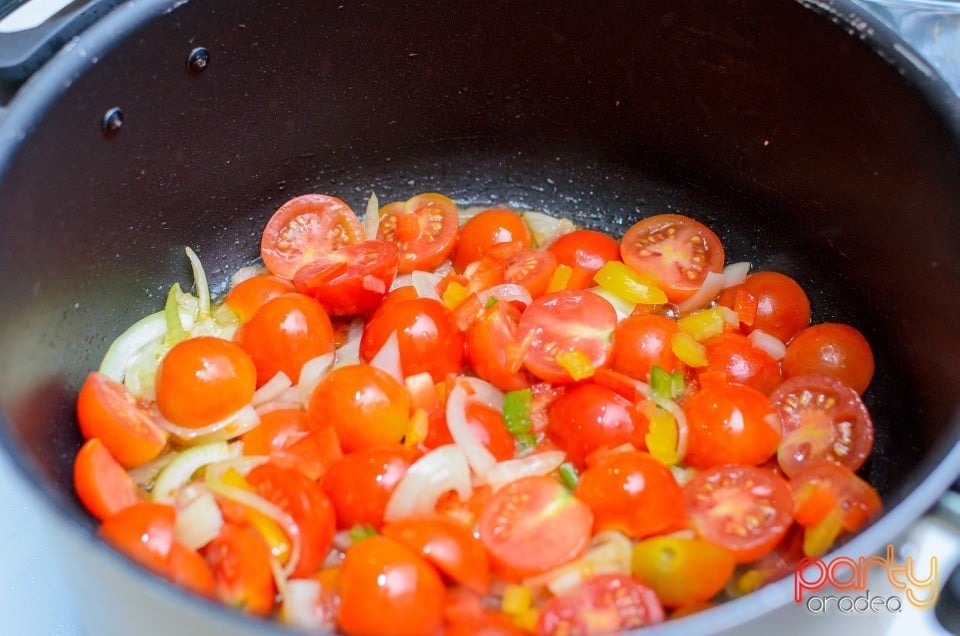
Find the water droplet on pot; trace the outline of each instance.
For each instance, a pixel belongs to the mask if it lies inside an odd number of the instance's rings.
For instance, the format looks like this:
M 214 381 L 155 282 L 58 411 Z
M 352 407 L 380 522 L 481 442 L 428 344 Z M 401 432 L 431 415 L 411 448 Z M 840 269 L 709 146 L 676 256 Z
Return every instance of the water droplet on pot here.
M 101 121 L 101 129 L 104 135 L 108 138 L 115 136 L 119 132 L 123 125 L 124 121 L 124 115 L 122 110 L 118 107 L 113 107 L 105 113 Z
M 190 73 L 197 74 L 203 72 L 209 63 L 209 53 L 207 49 L 203 47 L 197 47 L 189 52 L 186 62 L 187 69 Z

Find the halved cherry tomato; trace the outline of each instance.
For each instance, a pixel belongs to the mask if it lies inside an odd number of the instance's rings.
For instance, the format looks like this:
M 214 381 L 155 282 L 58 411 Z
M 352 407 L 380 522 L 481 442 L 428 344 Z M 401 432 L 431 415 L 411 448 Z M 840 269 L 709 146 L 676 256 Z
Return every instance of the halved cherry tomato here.
M 566 451 L 568 459 L 579 467 L 583 466 L 587 455 L 601 448 L 611 448 L 628 443 L 639 449 L 645 449 L 645 438 L 649 424 L 646 418 L 635 408 L 634 404 L 610 389 L 592 382 L 586 382 L 573 387 L 553 403 L 548 413 L 549 422 L 547 431 L 550 437 L 560 448 Z
M 819 461 L 806 466 L 791 477 L 790 485 L 795 495 L 799 495 L 810 484 L 829 489 L 836 497 L 843 514 L 842 521 L 843 529 L 853 533 L 859 530 L 882 511 L 882 502 L 875 489 L 847 468 L 830 461 Z
M 363 229 L 355 214 L 348 205 L 338 198 L 320 194 L 306 194 L 287 201 L 272 215 L 264 230 L 261 242 L 261 255 L 265 265 L 271 273 L 291 280 L 298 270 L 321 257 L 345 246 L 363 239 Z
M 687 465 L 697 468 L 703 468 L 725 464 L 760 465 L 775 453 L 781 438 L 781 426 L 778 413 L 766 396 L 751 387 L 735 384 L 708 386 L 693 394 L 685 403 L 684 410 L 689 426 L 688 450 L 684 460 Z
M 469 400 L 465 408 L 466 420 L 473 434 L 494 456 L 498 461 L 502 461 L 513 458 L 515 453 L 515 438 L 506 429 L 502 413 L 476 400 Z
M 744 282 L 726 289 L 721 294 L 717 302 L 737 311 L 737 293 L 745 293 L 749 295 L 755 308 L 749 325 L 744 325 L 745 334 L 758 329 L 770 334 L 782 341 L 787 342 L 810 323 L 811 311 L 808 297 L 799 284 L 790 277 L 770 270 L 749 275 Z
M 499 612 L 488 609 L 478 608 L 476 613 L 451 620 L 445 627 L 444 632 L 445 636 L 523 636 L 525 632 L 516 627 L 509 617 Z
M 295 291 L 295 286 L 290 280 L 270 274 L 261 274 L 247 279 L 232 287 L 223 301 L 238 315 L 240 322 L 245 322 L 265 303 L 276 296 Z
M 299 381 L 300 371 L 304 364 L 313 358 L 333 352 L 333 328 L 327 313 L 316 300 L 300 293 L 289 293 L 274 298 L 265 303 L 235 334 L 234 339 L 250 356 L 256 364 L 258 385 L 263 385 L 274 377 L 278 372 L 283 371 L 295 385 Z
M 410 399 L 403 386 L 389 374 L 378 368 L 362 364 L 339 367 L 323 378 L 311 396 L 308 411 L 313 422 L 319 427 L 328 423 L 333 425 L 344 451 L 348 453 L 385 444 L 399 443 L 405 435 L 410 415 Z
M 315 480 L 321 478 L 333 463 L 344 455 L 335 428 L 330 424 L 315 426 L 304 409 L 277 409 L 260 414 L 260 425 L 242 436 L 244 454 L 253 456 L 260 455 L 269 455 L 278 465 L 294 467 L 300 470 L 309 478 Z
M 856 391 L 835 378 L 821 375 L 801 375 L 788 379 L 771 396 L 771 402 L 779 412 L 783 428 L 783 437 L 777 452 L 778 462 L 785 473 L 792 476 L 807 465 L 822 460 L 827 460 L 842 464 L 854 472 L 861 467 L 872 449 L 874 433 L 871 416 Z
M 528 227 L 521 217 L 514 211 L 502 208 L 494 208 L 483 211 L 467 220 L 460 229 L 459 236 L 453 259 L 455 269 L 461 273 L 471 263 L 481 259 L 494 244 L 518 241 L 522 247 L 527 248 L 531 246 L 531 237 Z
M 571 232 L 560 237 L 548 246 L 547 251 L 555 255 L 557 263 L 571 267 L 572 272 L 565 289 L 572 290 L 586 289 L 595 285 L 593 277 L 606 262 L 620 259 L 620 245 L 615 239 L 600 232 L 585 229 Z
M 459 222 L 456 204 L 445 196 L 434 193 L 424 193 L 403 202 L 391 203 L 380 210 L 380 220 L 377 238 L 395 243 L 399 250 L 399 273 L 408 273 L 414 270 L 432 270 L 449 256 L 455 244 Z
M 466 527 L 448 517 L 433 516 L 431 517 L 407 518 L 389 523 L 382 528 L 381 533 L 423 556 L 429 562 L 454 581 L 479 594 L 486 594 L 489 586 L 490 578 L 490 569 L 489 560 L 483 546 Z
M 507 283 L 519 284 L 527 289 L 533 298 L 541 296 L 545 293 L 551 277 L 557 265 L 556 257 L 548 251 L 529 249 L 524 249 L 509 257 L 506 262 L 504 278 Z
M 74 461 L 74 486 L 80 500 L 88 511 L 98 520 L 102 520 L 138 502 L 139 498 L 136 485 L 129 475 L 111 454 L 99 438 L 90 438 L 81 448 Z
M 725 333 L 713 337 L 705 341 L 707 366 L 699 369 L 700 373 L 715 373 L 722 374 L 728 382 L 743 384 L 751 387 L 768 396 L 782 381 L 780 367 L 777 361 L 772 358 L 769 353 L 753 345 L 750 339 L 738 333 Z
M 195 593 L 210 597 L 215 596 L 216 586 L 212 570 L 201 555 L 196 551 L 174 540 L 167 561 L 164 574 L 171 581 Z
M 838 379 L 861 394 L 865 392 L 872 379 L 874 371 L 874 358 L 871 347 L 865 337 L 854 327 L 840 323 L 824 323 L 808 327 L 795 336 L 788 345 L 786 354 L 782 362 L 784 377 L 789 378 L 801 375 L 817 374 L 830 376 Z
M 722 591 L 733 575 L 737 561 L 729 551 L 701 539 L 659 535 L 633 544 L 631 570 L 633 575 L 652 588 L 661 602 L 668 607 L 679 607 L 707 601 Z
M 495 306 L 481 310 L 480 318 L 473 323 L 466 332 L 465 351 L 467 359 L 471 367 L 478 376 L 505 391 L 518 390 L 528 387 L 533 382 L 531 377 L 522 367 L 522 355 L 517 337 L 517 328 L 520 317 L 520 311 L 509 303 L 498 302 Z
M 448 492 L 439 499 L 435 508 L 437 513 L 453 520 L 463 526 L 473 531 L 483 511 L 493 494 L 493 489 L 488 485 L 483 484 L 473 488 L 472 492 L 467 501 L 463 501 L 455 491 Z
M 156 375 L 156 400 L 161 414 L 172 423 L 185 427 L 199 428 L 226 418 L 250 402 L 257 384 L 257 371 L 254 362 L 244 349 L 229 340 L 208 336 L 187 338 L 175 345 L 162 359 Z
M 339 528 L 350 528 L 356 525 L 368 525 L 378 528 L 383 524 L 384 511 L 391 495 L 409 467 L 418 457 L 417 453 L 400 445 L 391 445 L 349 453 L 332 465 L 323 478 L 323 487 L 333 503 L 336 513 L 336 520 Z
M 410 300 L 417 300 L 419 297 L 415 287 L 411 284 L 398 287 L 388 292 L 387 294 L 371 316 L 371 320 L 378 315 L 384 313 L 389 313 L 395 303 Z
M 479 538 L 488 551 L 494 570 L 504 578 L 514 580 L 545 572 L 579 557 L 585 552 L 590 538 L 593 519 L 590 508 L 573 496 L 555 479 L 543 476 L 533 476 L 513 481 L 495 493 L 485 506 L 479 520 Z
M 265 616 L 273 609 L 276 589 L 270 563 L 271 557 L 269 547 L 255 531 L 230 523 L 225 523 L 219 535 L 202 550 L 203 556 L 213 572 L 217 597 L 224 603 L 233 607 L 239 607 L 254 615 Z
M 350 316 L 364 314 L 376 308 L 386 295 L 397 274 L 399 251 L 393 243 L 380 240 L 368 240 L 348 245 L 302 268 L 296 273 L 294 280 L 297 290 L 318 300 L 331 316 Z
M 624 262 L 635 271 L 648 275 L 656 280 L 671 302 L 679 302 L 690 296 L 702 285 L 708 272 L 720 272 L 724 264 L 724 251 L 719 237 L 705 225 L 689 217 L 673 214 L 662 214 L 643 219 L 626 231 L 621 242 L 621 255 Z
M 176 509 L 171 505 L 154 502 L 137 502 L 104 519 L 98 533 L 105 541 L 131 559 L 156 572 L 164 572 L 174 540 L 174 531 L 176 519 Z
M 368 322 L 361 339 L 360 350 L 361 359 L 368 362 L 376 355 L 392 333 L 397 332 L 401 365 L 404 377 L 427 371 L 436 382 L 442 382 L 448 373 L 459 373 L 463 359 L 463 334 L 455 328 L 449 310 L 439 301 L 427 298 L 420 298 L 415 300 L 399 301 L 392 305 L 389 312 L 378 311 Z
M 671 346 L 671 338 L 681 330 L 676 321 L 657 314 L 629 316 L 618 324 L 613 336 L 613 357 L 610 365 L 613 370 L 643 381 L 649 381 L 650 372 L 653 366 L 657 366 L 671 373 L 680 369 L 683 365 L 676 357 Z
M 300 532 L 301 546 L 300 559 L 293 573 L 292 577 L 304 577 L 313 574 L 324 561 L 330 549 L 336 528 L 335 515 L 332 503 L 318 484 L 296 469 L 282 467 L 272 462 L 268 462 L 253 469 L 245 478 L 258 494 L 287 512 L 298 526 Z
M 739 563 L 745 563 L 759 558 L 773 549 L 791 526 L 794 504 L 789 484 L 771 472 L 754 466 L 725 465 L 707 469 L 694 476 L 683 488 L 686 509 L 693 525 L 701 537 L 732 552 Z
M 605 454 L 582 473 L 575 491 L 577 497 L 591 508 L 593 513 L 595 530 L 599 531 L 611 529 L 619 530 L 633 538 L 641 538 L 680 529 L 686 521 L 681 488 L 668 468 L 646 453 L 629 451 Z
M 417 554 L 394 540 L 384 537 L 373 537 L 356 544 L 346 553 L 341 572 L 341 585 L 342 591 L 339 615 L 339 627 L 349 635 L 392 634 L 399 636 L 433 635 L 442 625 L 446 591 L 439 574 Z
M 99 438 L 111 455 L 125 468 L 132 468 L 144 464 L 157 457 L 166 445 L 167 435 L 156 423 L 147 405 L 136 398 L 121 384 L 98 372 L 91 372 L 87 377 L 79 393 L 77 405 L 77 418 L 83 436 L 88 439 Z
M 664 609 L 653 590 L 630 576 L 605 574 L 595 576 L 572 590 L 552 598 L 541 608 L 537 625 L 538 636 L 563 636 L 575 634 L 579 636 L 591 636 L 617 633 L 663 622 L 665 618 Z
M 617 323 L 616 311 L 608 301 L 589 291 L 562 291 L 545 295 L 535 299 L 523 313 L 518 326 L 518 338 L 521 343 L 530 343 L 523 363 L 536 376 L 547 381 L 568 383 L 574 381 L 569 373 L 555 358 L 561 352 L 580 351 L 595 368 L 607 366 L 612 355 L 612 335 Z

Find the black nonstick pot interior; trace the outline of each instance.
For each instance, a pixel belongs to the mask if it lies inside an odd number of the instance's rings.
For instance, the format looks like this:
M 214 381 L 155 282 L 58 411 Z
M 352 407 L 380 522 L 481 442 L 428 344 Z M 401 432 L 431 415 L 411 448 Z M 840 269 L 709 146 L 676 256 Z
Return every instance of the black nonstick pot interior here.
M 891 33 L 855 16 L 851 4 L 760 0 L 615 2 L 424 2 L 402 7 L 392 2 L 325 3 L 192 0 L 186 4 L 146 0 L 121 6 L 27 84 L 0 127 L 0 438 L 32 481 L 85 533 L 94 527 L 71 494 L 71 460 L 81 442 L 72 413 L 78 385 L 122 328 L 159 307 L 170 283 L 191 281 L 181 246 L 196 248 L 215 283 L 258 256 L 259 234 L 272 211 L 287 198 L 310 191 L 339 195 L 360 212 L 371 190 L 384 202 L 438 190 L 465 204 L 499 203 L 560 214 L 617 235 L 643 216 L 672 210 L 698 218 L 718 232 L 731 260 L 790 274 L 810 293 L 815 321 L 842 320 L 859 327 L 873 344 L 879 372 L 865 398 L 877 420 L 876 449 L 862 473 L 880 489 L 888 509 L 916 496 L 936 499 L 924 480 L 957 444 L 960 289 L 960 108 L 944 84 L 894 52 Z M 207 49 L 210 62 L 202 72 L 185 64 L 195 47 Z M 121 128 L 102 127 L 102 119 L 114 107 L 123 111 Z M 891 533 L 908 521 L 887 513 Z M 876 549 L 881 530 L 862 549 Z

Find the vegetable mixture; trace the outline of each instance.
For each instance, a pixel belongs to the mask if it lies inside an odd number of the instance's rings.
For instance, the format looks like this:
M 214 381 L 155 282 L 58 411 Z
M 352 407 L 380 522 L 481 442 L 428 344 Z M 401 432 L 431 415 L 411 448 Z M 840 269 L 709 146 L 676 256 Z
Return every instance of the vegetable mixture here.
M 139 563 L 182 586 L 235 608 L 305 628 L 357 634 L 601 634 L 658 623 L 746 593 L 787 574 L 802 555 L 820 555 L 878 515 L 882 503 L 873 488 L 856 475 L 874 445 L 872 419 L 861 398 L 875 371 L 871 349 L 861 332 L 846 324 L 811 324 L 810 302 L 797 282 L 781 273 L 728 263 L 719 236 L 695 219 L 670 213 L 643 218 L 618 239 L 541 213 L 498 208 L 461 210 L 446 196 L 429 192 L 381 208 L 373 196 L 362 219 L 336 197 L 311 193 L 288 201 L 271 217 L 262 235 L 262 265 L 238 270 L 222 303 L 213 304 L 201 262 L 188 247 L 196 285 L 192 294 L 173 284 L 163 310 L 141 319 L 112 343 L 99 370 L 90 373 L 78 395 L 78 419 L 85 441 L 75 460 L 75 489 L 108 543 Z

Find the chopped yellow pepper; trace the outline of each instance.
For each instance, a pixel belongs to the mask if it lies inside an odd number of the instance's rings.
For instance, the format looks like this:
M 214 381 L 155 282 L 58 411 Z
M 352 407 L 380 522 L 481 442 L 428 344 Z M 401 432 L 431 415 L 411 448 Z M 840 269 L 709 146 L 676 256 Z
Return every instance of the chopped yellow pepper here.
M 286 564 L 290 556 L 291 544 L 283 529 L 272 519 L 255 510 L 248 507 L 244 507 L 247 522 L 262 537 L 269 547 L 271 554 L 281 565 Z M 237 470 L 231 467 L 223 473 L 220 481 L 225 485 L 251 492 L 255 492 L 253 488 Z
M 443 293 L 441 298 L 445 305 L 452 310 L 459 306 L 470 294 L 468 289 L 456 281 L 452 281 L 446 288 Z
M 668 299 L 663 291 L 656 285 L 654 281 L 634 271 L 620 261 L 609 261 L 598 270 L 594 277 L 594 281 L 602 288 L 626 301 L 637 304 L 657 305 L 666 303 Z
M 706 348 L 698 342 L 688 333 L 681 331 L 673 336 L 671 340 L 671 348 L 674 354 L 682 361 L 689 366 L 694 367 L 702 367 L 707 366 L 708 362 L 706 358 Z
M 803 551 L 806 556 L 817 557 L 827 553 L 842 530 L 843 511 L 838 505 L 828 513 L 823 519 L 813 526 L 804 529 Z
M 573 270 L 569 265 L 560 264 L 554 271 L 548 284 L 546 293 L 551 293 L 566 290 L 573 272 Z
M 641 404 L 641 411 L 649 420 L 648 432 L 644 438 L 649 452 L 655 459 L 668 466 L 677 464 L 681 459 L 677 451 L 678 439 L 679 434 L 675 419 L 669 412 L 659 408 L 651 400 Z
M 563 351 L 556 355 L 556 360 L 559 365 L 570 374 L 573 380 L 577 381 L 591 377 L 595 374 L 596 369 L 587 355 L 578 349 Z
M 503 613 L 513 616 L 518 616 L 530 609 L 532 601 L 532 593 L 530 587 L 522 584 L 509 584 L 505 588 L 501 605 L 501 609 Z
M 408 448 L 413 448 L 426 439 L 429 429 L 429 418 L 427 412 L 423 409 L 418 408 L 414 412 L 409 421 L 403 441 L 404 446 Z
M 532 607 L 522 613 L 513 617 L 514 624 L 523 631 L 532 634 L 537 633 L 537 625 L 539 618 L 539 609 Z
M 696 341 L 700 342 L 709 338 L 723 333 L 725 322 L 723 311 L 723 307 L 719 305 L 715 307 L 698 311 L 683 317 L 678 320 L 678 325 L 682 331 L 693 337 Z

